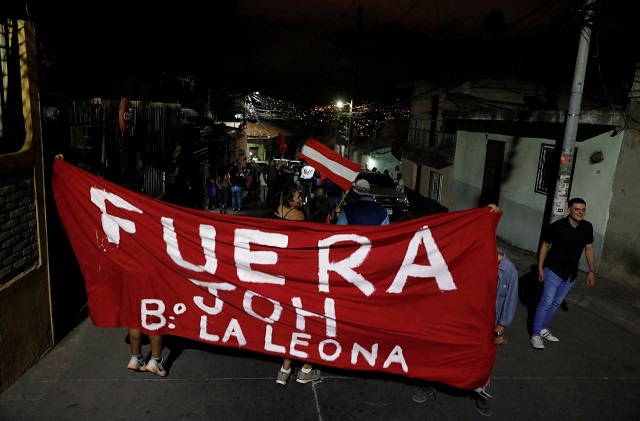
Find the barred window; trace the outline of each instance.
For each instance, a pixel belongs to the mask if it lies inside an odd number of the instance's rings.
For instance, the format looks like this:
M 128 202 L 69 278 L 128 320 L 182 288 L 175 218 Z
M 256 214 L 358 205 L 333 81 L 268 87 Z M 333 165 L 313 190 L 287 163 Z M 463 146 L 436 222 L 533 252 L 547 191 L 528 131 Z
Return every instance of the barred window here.
M 430 171 L 429 192 L 429 198 L 439 203 L 441 202 L 442 184 L 442 174 L 434 171 Z
M 536 180 L 535 188 L 535 192 L 547 195 L 553 185 L 553 181 L 555 180 L 553 168 L 557 168 L 557 163 L 553 162 L 555 147 L 552 145 L 542 144 L 540 150 Z
M 560 161 L 559 153 L 554 145 L 542 144 L 541 146 L 538 165 L 535 188 L 535 192 L 546 195 L 554 191 L 559 169 Z M 573 152 L 573 156 L 571 172 L 571 178 L 573 178 L 578 148 L 575 148 Z

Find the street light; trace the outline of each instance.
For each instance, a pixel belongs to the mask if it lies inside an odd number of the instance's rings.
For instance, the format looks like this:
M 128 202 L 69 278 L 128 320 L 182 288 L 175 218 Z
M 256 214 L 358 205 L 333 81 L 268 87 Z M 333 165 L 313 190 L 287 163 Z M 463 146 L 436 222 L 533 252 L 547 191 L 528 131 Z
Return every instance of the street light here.
M 348 122 L 346 138 L 345 157 L 349 159 L 349 151 L 351 136 L 352 123 L 353 113 L 353 100 L 350 100 L 349 104 L 348 102 L 349 107 L 348 116 Z M 338 108 L 342 109 L 342 107 L 347 104 L 342 102 L 343 101 L 338 101 L 337 104 Z

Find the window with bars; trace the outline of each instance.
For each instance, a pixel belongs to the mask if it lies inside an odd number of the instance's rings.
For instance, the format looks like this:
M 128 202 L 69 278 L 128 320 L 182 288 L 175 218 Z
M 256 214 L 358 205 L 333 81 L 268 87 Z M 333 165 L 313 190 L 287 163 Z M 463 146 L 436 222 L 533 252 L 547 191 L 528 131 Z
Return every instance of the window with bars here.
M 535 188 L 536 193 L 547 195 L 553 185 L 554 176 L 553 167 L 557 168 L 554 162 L 555 153 L 555 146 L 552 145 L 542 144 L 540 150 Z
M 559 168 L 559 153 L 554 145 L 542 144 L 540 150 L 537 173 L 536 177 L 535 192 L 542 194 L 547 195 L 554 190 Z M 571 179 L 573 177 L 578 149 L 574 148 L 571 172 Z
M 434 171 L 430 171 L 429 192 L 429 198 L 439 203 L 441 202 L 442 186 L 442 174 Z

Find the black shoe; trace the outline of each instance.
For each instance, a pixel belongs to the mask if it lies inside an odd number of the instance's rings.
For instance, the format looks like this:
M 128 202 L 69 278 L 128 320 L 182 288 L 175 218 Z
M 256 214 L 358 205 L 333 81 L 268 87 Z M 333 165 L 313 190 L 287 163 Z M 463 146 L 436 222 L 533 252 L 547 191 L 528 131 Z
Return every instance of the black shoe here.
M 478 413 L 483 416 L 487 417 L 491 416 L 491 409 L 488 402 L 487 398 L 484 397 L 477 393 L 476 392 L 473 396 L 476 404 Z
M 422 387 L 417 390 L 412 397 L 412 400 L 417 403 L 422 403 L 426 402 L 427 399 L 434 394 L 435 390 L 434 386 L 432 385 L 427 385 L 426 387 Z

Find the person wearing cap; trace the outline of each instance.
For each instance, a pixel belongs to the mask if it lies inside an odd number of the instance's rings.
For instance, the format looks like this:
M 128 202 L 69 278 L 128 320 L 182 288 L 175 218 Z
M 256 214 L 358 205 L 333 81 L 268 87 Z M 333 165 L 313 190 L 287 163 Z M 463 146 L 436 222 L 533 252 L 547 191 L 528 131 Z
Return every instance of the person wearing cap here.
M 372 226 L 389 224 L 389 217 L 385 208 L 374 200 L 370 194 L 370 185 L 368 181 L 364 179 L 357 180 L 352 190 L 359 198 L 355 201 L 344 205 L 339 215 L 337 222 L 338 225 L 367 225 Z

